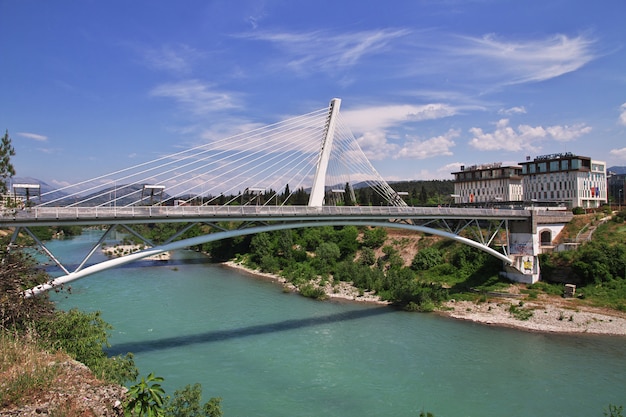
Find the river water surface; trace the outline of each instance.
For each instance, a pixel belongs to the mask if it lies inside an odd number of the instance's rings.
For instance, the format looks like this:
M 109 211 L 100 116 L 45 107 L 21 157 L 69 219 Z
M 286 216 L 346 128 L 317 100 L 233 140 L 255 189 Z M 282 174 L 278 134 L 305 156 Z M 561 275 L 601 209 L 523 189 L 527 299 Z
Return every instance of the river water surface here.
M 281 286 L 208 262 L 203 255 L 181 251 L 169 261 L 141 261 L 94 275 L 72 284 L 72 293 L 52 295 L 62 309 L 77 308 L 87 311 L 99 310 L 114 329 L 110 337 L 111 354 L 133 352 L 142 377 L 152 372 L 165 378 L 164 386 L 170 394 L 188 384 L 202 383 L 204 401 L 213 396 L 221 397 L 224 417 L 277 416 L 417 416 L 422 409 L 440 417 L 477 416 L 602 416 L 609 404 L 626 405 L 626 339 L 618 337 L 553 335 L 490 327 L 428 314 L 407 313 L 384 307 L 351 303 L 321 302 L 283 292 Z M 50 243 L 63 262 L 79 262 L 99 236 L 99 231 L 88 231 L 78 238 Z

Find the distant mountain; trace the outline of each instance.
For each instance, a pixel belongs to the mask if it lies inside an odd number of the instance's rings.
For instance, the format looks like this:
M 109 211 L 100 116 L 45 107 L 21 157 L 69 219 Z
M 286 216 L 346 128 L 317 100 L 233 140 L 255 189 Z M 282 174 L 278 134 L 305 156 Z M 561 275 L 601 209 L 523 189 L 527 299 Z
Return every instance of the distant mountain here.
M 626 174 L 626 166 L 615 166 L 607 168 L 607 172 L 611 172 L 618 175 Z

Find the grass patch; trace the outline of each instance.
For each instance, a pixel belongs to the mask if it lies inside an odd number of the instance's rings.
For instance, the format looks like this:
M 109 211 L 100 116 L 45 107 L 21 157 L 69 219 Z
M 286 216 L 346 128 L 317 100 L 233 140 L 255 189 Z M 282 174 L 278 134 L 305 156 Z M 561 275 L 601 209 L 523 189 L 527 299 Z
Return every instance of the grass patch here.
M 528 309 L 523 308 L 523 304 L 521 301 L 519 305 L 510 304 L 508 311 L 515 318 L 519 320 L 524 321 L 529 320 L 533 315 L 533 311 Z
M 5 407 L 13 405 L 19 406 L 27 402 L 29 398 L 36 396 L 40 393 L 49 391 L 58 372 L 58 367 L 49 364 L 57 362 L 61 359 L 59 355 L 52 355 L 41 351 L 36 344 L 3 332 L 0 336 L 0 406 Z

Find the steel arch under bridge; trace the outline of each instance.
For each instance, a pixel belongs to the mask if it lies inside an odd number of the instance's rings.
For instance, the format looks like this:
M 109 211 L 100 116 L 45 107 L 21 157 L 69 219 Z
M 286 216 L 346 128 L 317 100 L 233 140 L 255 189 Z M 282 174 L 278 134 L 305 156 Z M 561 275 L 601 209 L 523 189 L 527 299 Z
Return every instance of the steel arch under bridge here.
M 384 206 L 380 207 L 364 206 L 343 207 L 327 206 L 321 207 L 299 206 L 133 206 L 125 207 L 36 207 L 27 210 L 3 212 L 0 218 L 0 227 L 14 227 L 10 247 L 14 246 L 19 233 L 24 232 L 34 239 L 40 248 L 65 274 L 26 292 L 25 296 L 33 296 L 101 271 L 164 252 L 185 248 L 213 241 L 270 231 L 312 227 L 352 225 L 359 226 L 373 226 L 404 229 L 433 234 L 452 239 L 482 250 L 500 259 L 506 264 L 513 263 L 509 251 L 510 222 L 528 223 L 533 214 L 526 210 L 455 208 L 406 207 Z M 74 270 L 70 271 L 29 229 L 34 226 L 59 226 L 64 225 L 93 226 L 106 226 L 106 231 Z M 109 234 L 117 228 L 121 228 L 144 242 L 149 248 L 132 254 L 87 266 L 88 260 L 101 246 Z M 156 244 L 132 229 L 131 224 L 180 223 L 181 227 L 161 244 Z M 181 240 L 183 234 L 198 224 L 210 225 L 215 231 L 205 235 Z M 234 225 L 232 229 L 226 229 L 225 224 Z

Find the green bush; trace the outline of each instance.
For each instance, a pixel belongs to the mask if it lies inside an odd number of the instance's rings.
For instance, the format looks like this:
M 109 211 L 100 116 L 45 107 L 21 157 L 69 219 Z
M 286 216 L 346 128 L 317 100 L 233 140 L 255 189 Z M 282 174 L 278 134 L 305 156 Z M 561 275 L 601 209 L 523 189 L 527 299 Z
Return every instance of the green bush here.
M 50 318 L 42 320 L 34 324 L 37 332 L 41 337 L 41 342 L 44 348 L 51 350 L 62 350 L 78 361 L 88 366 L 97 377 L 113 382 L 122 383 L 135 380 L 138 372 L 134 364 L 133 355 L 129 353 L 124 356 L 120 355 L 109 358 L 103 349 L 109 346 L 107 338 L 112 327 L 102 319 L 99 312 L 86 313 L 73 309 L 67 312 L 58 311 Z
M 173 398 L 167 398 L 165 408 L 165 415 L 175 417 L 222 417 L 221 404 L 221 398 L 212 398 L 202 406 L 201 403 L 202 389 L 200 384 L 197 383 L 193 385 L 187 385 L 184 389 L 175 391 Z
M 443 258 L 440 251 L 434 247 L 427 247 L 420 250 L 414 257 L 411 264 L 411 268 L 418 271 L 425 270 L 433 268 L 437 266 L 443 262 Z
M 298 287 L 298 289 L 300 294 L 306 297 L 313 298 L 313 299 L 322 300 L 326 298 L 327 296 L 323 288 L 307 283 Z

